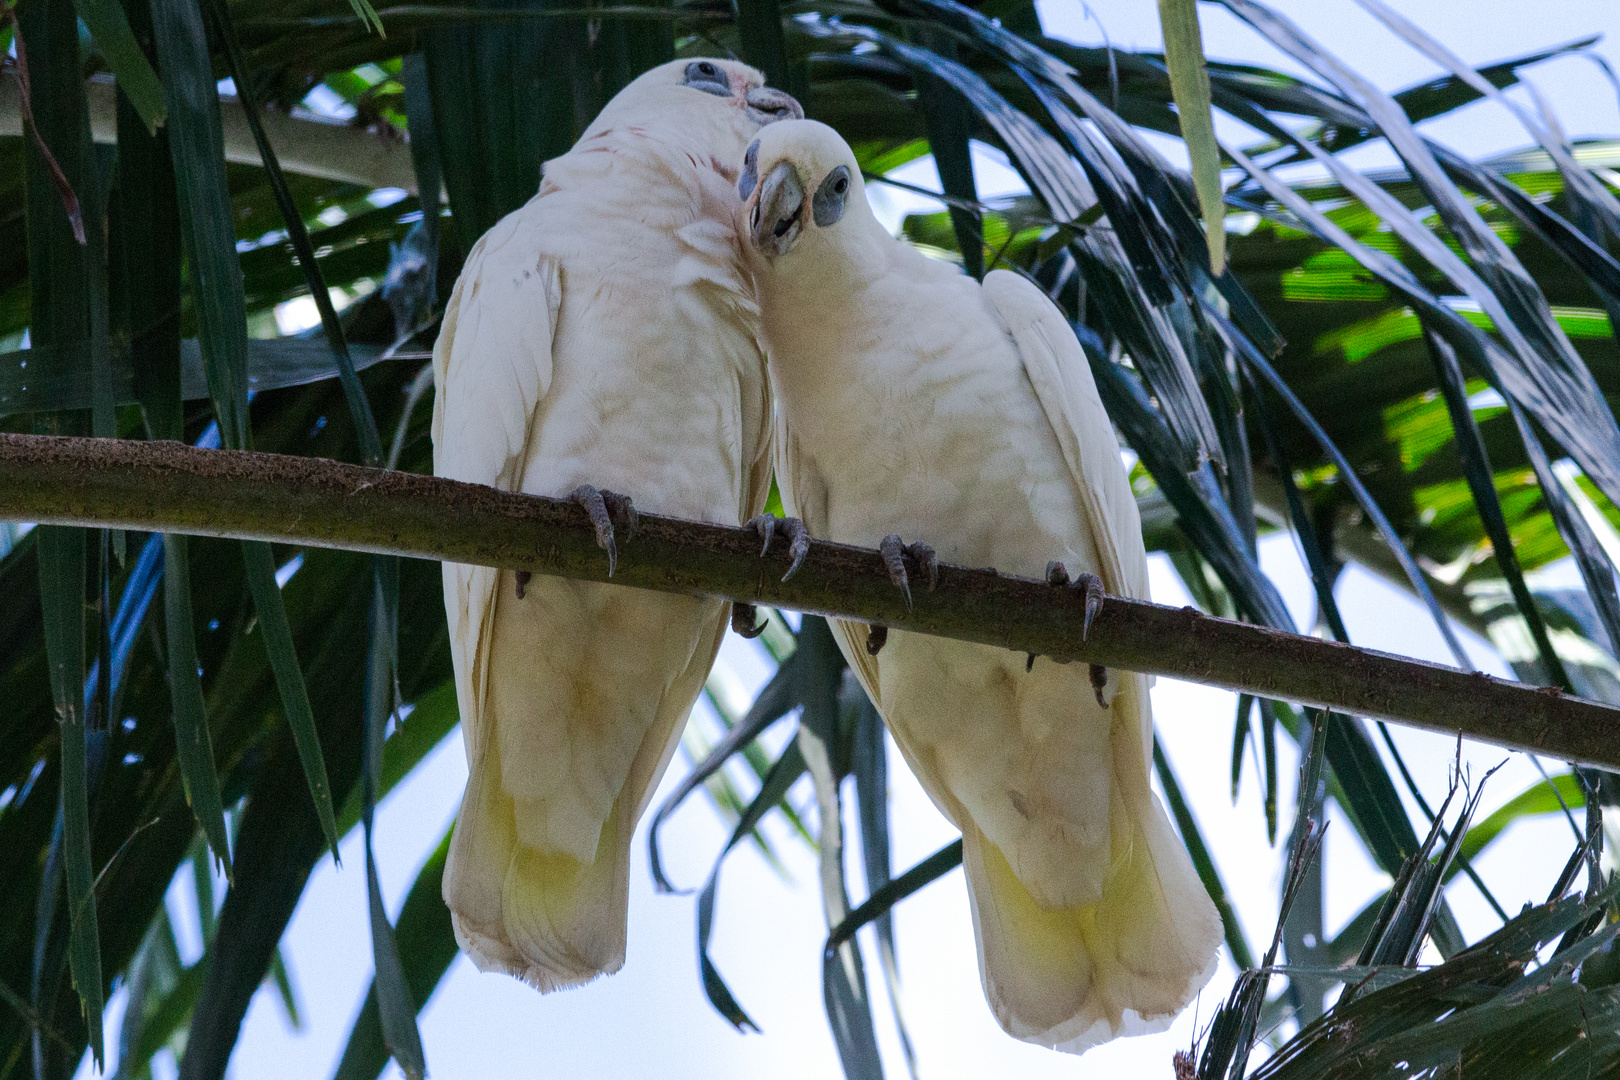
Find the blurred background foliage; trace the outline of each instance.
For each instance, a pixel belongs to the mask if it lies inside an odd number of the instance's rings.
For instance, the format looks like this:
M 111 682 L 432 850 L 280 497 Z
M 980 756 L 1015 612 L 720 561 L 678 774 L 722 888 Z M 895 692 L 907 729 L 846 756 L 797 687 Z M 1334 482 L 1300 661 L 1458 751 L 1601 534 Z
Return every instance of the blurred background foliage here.
M 1522 677 L 1620 704 L 1613 560 L 1620 555 L 1620 437 L 1611 408 L 1620 388 L 1620 142 L 1567 143 L 1551 117 L 1525 117 L 1536 146 L 1477 163 L 1430 145 L 1411 127 L 1515 83 L 1520 70 L 1591 42 L 1467 70 L 1384 97 L 1258 3 L 1226 3 L 1317 77 L 1209 62 L 1213 105 L 1251 127 L 1254 141 L 1226 149 L 1225 271 L 1213 276 L 1193 183 L 1140 134 L 1181 134 L 1162 55 L 1086 48 L 1046 38 L 1031 0 L 700 0 L 606 7 L 553 0 L 477 0 L 373 9 L 363 0 L 20 0 L 0 31 L 0 424 L 7 430 L 171 438 L 431 471 L 429 354 L 440 308 L 473 241 L 535 191 L 541 162 L 564 151 L 607 99 L 639 71 L 676 55 L 740 55 L 847 137 L 872 180 L 932 153 L 948 209 L 904 218 L 904 237 L 975 275 L 1006 265 L 1035 277 L 1070 314 L 1131 457 L 1148 548 L 1167 552 L 1194 597 L 1210 612 L 1295 629 L 1255 556 L 1258 534 L 1294 531 L 1318 589 L 1318 633 L 1344 638 L 1331 587 L 1346 561 L 1369 567 L 1493 642 Z M 0 541 L 0 1078 L 71 1076 L 86 1050 L 115 1045 L 119 1075 L 140 1078 L 166 1047 L 189 1078 L 221 1078 L 250 997 L 268 979 L 296 1023 L 299 999 L 276 948 L 313 865 L 457 724 L 436 567 L 327 551 L 5 525 Z M 1416 1076 L 1467 1064 L 1469 1076 L 1599 1075 L 1617 1059 L 1613 898 L 1601 875 L 1601 811 L 1617 791 L 1609 777 L 1572 770 L 1474 823 L 1469 795 L 1432 813 L 1378 726 L 1244 699 L 1234 725 L 1234 785 L 1252 738 L 1289 883 L 1269 952 L 1246 940 L 1168 759 L 1156 754 L 1157 778 L 1225 921 L 1232 958 L 1246 970 L 1190 1069 L 1202 1076 Z M 816 618 L 790 626 L 773 612 L 763 640 L 781 667 L 755 701 L 710 678 L 717 725 L 694 720 L 682 743 L 692 773 L 655 817 L 650 854 L 660 883 L 657 822 L 700 788 L 742 841 L 770 850 L 756 826 L 774 812 L 821 855 L 827 888 L 826 1008 L 847 1075 L 881 1076 L 858 926 L 878 928 L 867 951 L 902 1018 L 890 907 L 960 861 L 959 843 L 897 876 L 889 862 L 883 729 Z M 376 1077 L 392 1052 L 409 1075 L 423 1068 L 413 1020 L 456 954 L 439 891 L 441 844 L 390 928 L 370 870 L 377 972 L 336 1075 Z M 1548 900 L 1481 942 L 1464 941 L 1440 890 L 1518 817 L 1587 807 L 1585 838 Z M 1329 798 L 1395 885 L 1332 941 L 1323 933 L 1316 837 Z M 741 1029 L 751 1023 L 708 955 L 720 862 L 696 902 L 704 992 Z M 206 952 L 185 965 L 162 898 L 176 875 L 194 877 Z M 970 145 L 1001 151 L 1032 193 L 981 202 Z M 854 797 L 867 898 L 848 897 L 837 807 Z M 1278 811 L 1277 729 L 1304 760 L 1298 807 Z M 1334 155 L 1383 136 L 1404 167 L 1356 175 Z M 102 1031 L 98 1016 L 115 981 L 130 991 L 121 1031 Z M 1585 590 L 1542 579 L 1537 570 L 1574 553 Z M 757 737 L 780 720 L 798 727 L 774 761 Z M 785 795 L 808 772 L 819 813 L 799 813 Z M 216 913 L 210 865 L 228 859 L 229 891 Z M 1419 972 L 1415 958 L 1427 939 L 1446 962 Z M 1264 1035 L 1273 1051 L 1251 1070 L 1248 1051 Z M 20 108 L 25 57 L 35 127 Z

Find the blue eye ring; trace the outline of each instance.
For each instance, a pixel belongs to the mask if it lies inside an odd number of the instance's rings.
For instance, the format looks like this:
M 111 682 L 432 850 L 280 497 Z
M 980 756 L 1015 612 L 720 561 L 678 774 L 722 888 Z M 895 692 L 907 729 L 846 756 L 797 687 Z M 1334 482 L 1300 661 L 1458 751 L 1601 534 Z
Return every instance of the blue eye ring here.
M 694 60 L 687 65 L 684 72 L 683 85 L 716 96 L 729 97 L 733 94 L 727 73 L 715 62 L 708 60 Z
M 812 200 L 813 220 L 818 227 L 826 227 L 838 222 L 844 214 L 845 202 L 850 186 L 850 169 L 846 166 L 840 165 L 827 174 L 818 188 Z
M 738 181 L 738 193 L 740 199 L 745 200 L 750 197 L 758 183 L 757 160 L 761 142 L 756 138 L 749 146 L 746 152 L 742 171 Z

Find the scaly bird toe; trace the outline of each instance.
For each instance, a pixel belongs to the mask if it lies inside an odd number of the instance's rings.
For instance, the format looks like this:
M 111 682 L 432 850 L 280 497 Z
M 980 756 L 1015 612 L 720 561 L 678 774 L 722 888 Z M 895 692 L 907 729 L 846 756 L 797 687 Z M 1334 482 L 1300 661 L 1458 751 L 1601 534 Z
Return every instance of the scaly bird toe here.
M 871 624 L 868 629 L 868 635 L 865 646 L 868 655 L 875 656 L 879 653 L 886 643 L 889 628 L 880 624 Z
M 937 557 L 933 548 L 926 544 L 918 542 L 906 546 L 903 551 L 917 561 L 919 568 L 925 572 L 928 580 L 928 591 L 932 592 L 937 588 L 939 577 L 939 570 Z
M 627 545 L 634 537 L 639 527 L 639 516 L 630 496 L 604 490 L 600 493 L 615 527 L 617 540 Z
M 1056 559 L 1048 563 L 1045 576 L 1048 584 L 1055 587 L 1070 586 L 1082 592 L 1084 600 L 1084 610 L 1082 626 L 1082 641 L 1086 640 L 1095 618 L 1104 605 L 1106 595 L 1101 578 L 1097 574 L 1083 573 L 1071 580 L 1064 564 Z
M 769 513 L 762 513 L 750 519 L 743 524 L 743 528 L 754 531 L 762 540 L 760 555 L 762 559 L 768 552 L 780 519 Z
M 1065 566 L 1061 561 L 1053 560 L 1048 562 L 1045 574 L 1045 579 L 1048 584 L 1054 587 L 1067 587 L 1071 582 Z M 1026 673 L 1032 671 L 1037 655 L 1033 652 L 1028 654 L 1026 664 Z M 1068 661 L 1058 661 L 1064 664 Z
M 909 611 L 912 607 L 912 600 L 907 572 L 904 563 L 903 553 L 905 549 L 900 537 L 896 534 L 890 534 L 881 541 L 879 550 L 891 582 L 903 592 Z
M 801 520 L 795 517 L 783 518 L 781 525 L 790 541 L 790 567 L 781 580 L 786 581 L 795 575 L 803 565 L 809 552 L 810 542 L 810 535 L 807 528 Z
M 517 571 L 515 575 L 516 595 L 519 600 L 525 599 L 526 588 L 528 583 L 531 579 L 532 573 L 528 571 Z
M 616 568 L 617 553 L 613 517 L 606 497 L 614 493 L 603 492 L 588 484 L 581 484 L 571 492 L 569 498 L 584 508 L 595 531 L 597 544 L 608 554 L 608 577 L 612 577 Z M 614 494 L 614 501 L 622 507 L 628 505 L 629 499 Z
M 755 605 L 733 602 L 731 618 L 731 629 L 741 637 L 752 639 L 759 636 L 765 628 L 767 622 L 759 619 Z
M 781 580 L 785 582 L 794 576 L 801 568 L 808 554 L 810 541 L 808 529 L 800 519 L 793 517 L 778 518 L 768 513 L 763 513 L 745 522 L 744 528 L 752 529 L 762 539 L 761 558 L 768 554 L 772 542 L 779 528 L 789 541 L 790 566 Z
M 1104 666 L 1096 664 L 1089 664 L 1089 670 L 1090 680 L 1098 705 L 1105 709 L 1109 708 L 1108 702 L 1104 698 L 1104 691 L 1107 681 L 1107 670 Z
M 1064 564 L 1056 559 L 1048 563 L 1046 570 L 1046 583 L 1055 587 L 1071 587 L 1082 592 L 1084 605 L 1082 625 L 1082 641 L 1086 640 L 1095 618 L 1104 605 L 1106 595 L 1102 581 L 1097 574 L 1083 573 L 1071 580 Z M 1090 664 L 1090 678 L 1099 706 L 1108 707 L 1103 695 L 1107 677 L 1106 668 L 1100 665 Z M 1035 657 L 1031 653 L 1026 668 L 1026 672 L 1032 669 Z
M 1084 596 L 1084 612 L 1082 626 L 1082 640 L 1086 640 L 1095 618 L 1102 608 L 1105 600 L 1105 593 L 1102 581 L 1098 575 L 1083 572 L 1074 582 L 1074 587 L 1081 590 Z

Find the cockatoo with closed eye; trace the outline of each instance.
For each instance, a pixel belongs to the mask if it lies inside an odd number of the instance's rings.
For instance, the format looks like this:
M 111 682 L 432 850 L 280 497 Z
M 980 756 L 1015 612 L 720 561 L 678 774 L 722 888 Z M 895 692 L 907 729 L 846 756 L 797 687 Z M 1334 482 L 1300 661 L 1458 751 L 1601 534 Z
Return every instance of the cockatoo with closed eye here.
M 768 492 L 771 408 L 764 362 L 756 341 L 757 312 L 734 227 L 736 161 L 762 125 L 803 114 L 798 104 L 742 63 L 678 60 L 643 73 L 612 99 L 569 152 L 545 165 L 539 194 L 484 235 L 471 252 L 449 302 L 434 353 L 436 397 L 432 431 L 437 475 L 532 494 L 574 498 L 590 514 L 610 567 L 633 527 L 635 507 L 666 515 L 735 525 L 762 510 Z M 726 629 L 726 603 L 446 563 L 444 593 L 469 774 L 442 885 L 458 941 L 481 969 L 504 971 L 548 992 L 618 970 L 625 954 L 629 849 L 635 824 L 663 773 Z
M 856 158 L 834 130 L 810 120 L 766 127 L 747 150 L 738 186 L 777 410 L 776 467 L 784 502 L 818 538 L 882 549 L 897 584 L 905 583 L 905 555 L 931 574 L 938 559 L 1068 583 L 1073 569 L 1094 606 L 1106 591 L 1145 599 L 1148 573 L 1137 510 L 1114 437 L 1081 348 L 1059 309 L 1034 285 L 1008 270 L 991 272 L 982 284 L 888 235 L 868 207 Z M 840 646 L 932 800 L 960 828 L 984 990 L 997 1021 L 1019 1039 L 1077 1053 L 1110 1038 L 1165 1028 L 1213 973 L 1222 929 L 1216 911 L 1148 783 L 1152 730 L 1147 677 L 1037 659 L 982 645 L 835 621 Z M 901 534 L 934 544 L 901 545 Z

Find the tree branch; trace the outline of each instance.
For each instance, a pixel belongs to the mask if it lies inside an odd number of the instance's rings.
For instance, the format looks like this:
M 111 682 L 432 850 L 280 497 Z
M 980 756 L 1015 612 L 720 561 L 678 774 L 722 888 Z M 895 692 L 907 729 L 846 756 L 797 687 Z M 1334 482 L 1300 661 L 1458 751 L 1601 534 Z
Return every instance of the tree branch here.
M 878 552 L 816 541 L 800 574 L 783 584 L 787 544 L 778 542 L 764 558 L 751 531 L 644 514 L 633 539 L 621 540 L 615 584 L 682 594 L 715 596 L 879 624 L 1067 660 L 1086 661 L 1384 719 L 1594 765 L 1620 769 L 1620 709 L 1555 692 L 1386 654 L 1110 596 L 1085 641 L 1080 638 L 1082 599 L 1078 591 L 985 570 L 941 565 L 938 590 L 914 589 L 914 611 L 890 582 Z M 0 434 L 0 519 L 253 539 L 493 566 L 591 581 L 606 581 L 606 561 L 583 510 L 570 501 L 513 494 L 427 476 L 370 469 L 321 459 L 193 448 L 177 443 Z
M 369 131 L 360 127 L 266 111 L 263 118 L 267 133 L 285 172 L 358 184 L 369 188 L 396 187 L 416 194 L 416 182 L 407 142 L 397 135 Z M 225 156 L 228 161 L 258 166 L 262 160 L 238 98 L 221 96 Z M 96 143 L 111 144 L 116 141 L 116 87 L 111 80 L 96 76 L 87 83 L 93 139 Z M 0 71 L 0 136 L 22 134 L 22 121 L 17 81 L 9 71 Z

